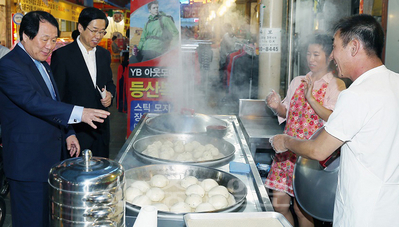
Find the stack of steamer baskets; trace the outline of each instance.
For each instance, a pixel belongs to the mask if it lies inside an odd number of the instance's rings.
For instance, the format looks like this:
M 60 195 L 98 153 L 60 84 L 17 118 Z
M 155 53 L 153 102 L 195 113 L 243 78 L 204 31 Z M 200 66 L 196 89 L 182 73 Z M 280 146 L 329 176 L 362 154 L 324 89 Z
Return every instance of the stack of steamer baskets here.
M 107 226 L 124 227 L 125 200 L 124 196 L 125 192 L 125 177 L 123 168 L 120 164 L 107 158 L 93 157 L 90 150 L 84 150 L 81 157 L 68 159 L 52 167 L 49 176 L 49 189 L 51 208 L 50 206 L 51 214 L 50 226 L 55 227 L 68 227 Z
M 241 180 L 229 173 L 215 169 L 219 167 L 225 165 L 234 158 L 235 148 L 232 144 L 224 139 L 228 128 L 227 122 L 217 118 L 192 112 L 190 113 L 173 113 L 163 114 L 146 120 L 145 125 L 152 135 L 136 140 L 133 144 L 134 155 L 148 165 L 130 169 L 126 171 L 126 206 L 135 211 L 139 211 L 141 207 L 148 205 L 157 207 L 159 216 L 171 217 L 182 217 L 185 213 L 198 212 L 227 212 L 239 209 L 247 195 L 247 187 Z

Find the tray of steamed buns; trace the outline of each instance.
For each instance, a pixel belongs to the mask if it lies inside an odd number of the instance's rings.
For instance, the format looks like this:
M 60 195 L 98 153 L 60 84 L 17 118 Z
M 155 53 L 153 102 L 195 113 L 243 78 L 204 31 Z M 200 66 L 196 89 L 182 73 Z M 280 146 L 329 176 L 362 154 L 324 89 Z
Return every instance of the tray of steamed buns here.
M 127 208 L 139 213 L 141 206 L 152 205 L 158 209 L 158 216 L 181 216 L 187 213 L 198 212 L 198 213 L 211 212 L 228 212 L 238 210 L 245 200 L 247 193 L 246 185 L 239 179 L 233 175 L 229 173 L 208 167 L 182 164 L 154 164 L 130 169 L 125 171 L 126 183 L 126 188 L 125 195 Z
M 224 163 L 233 158 L 235 151 L 235 147 L 230 143 L 223 139 L 212 137 L 205 135 L 179 134 L 160 134 L 145 137 L 137 140 L 133 143 L 133 147 L 134 153 L 148 163 L 169 163 L 169 162 L 185 164 L 192 164 L 204 166 L 215 166 Z

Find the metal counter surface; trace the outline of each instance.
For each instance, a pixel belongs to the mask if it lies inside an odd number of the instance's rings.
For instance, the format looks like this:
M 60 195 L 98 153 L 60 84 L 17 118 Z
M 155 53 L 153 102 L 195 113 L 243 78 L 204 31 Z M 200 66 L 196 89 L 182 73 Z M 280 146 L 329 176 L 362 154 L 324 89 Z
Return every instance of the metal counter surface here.
M 240 99 L 239 108 L 239 117 L 238 119 L 244 135 L 250 147 L 251 154 L 255 157 L 256 150 L 257 148 L 266 149 L 272 149 L 271 145 L 269 142 L 269 138 L 277 134 L 282 134 L 284 130 L 284 125 L 279 125 L 277 118 L 265 104 L 264 100 L 248 99 Z
M 231 161 L 249 164 L 251 172 L 247 174 L 239 174 L 231 173 L 242 181 L 247 187 L 248 195 L 247 193 L 246 201 L 233 212 L 253 212 L 274 211 L 270 200 L 254 161 L 236 116 L 230 115 L 219 115 L 214 117 L 224 120 L 228 123 L 228 131 L 224 139 L 234 145 L 236 150 L 233 158 L 224 163 L 220 163 L 220 166 L 210 166 L 213 168 L 230 173 L 229 170 L 229 162 Z M 152 164 L 153 163 L 146 163 L 146 161 L 139 158 L 133 150 L 133 144 L 137 139 L 154 134 L 147 129 L 146 128 L 145 121 L 149 118 L 154 117 L 159 115 L 150 113 L 144 115 L 127 140 L 117 155 L 116 160 L 121 163 L 125 170 L 141 166 Z M 183 215 L 177 219 L 175 218 L 168 220 L 163 217 L 158 219 L 159 226 L 184 226 Z M 138 213 L 127 205 L 126 210 L 126 220 L 131 220 L 136 218 Z

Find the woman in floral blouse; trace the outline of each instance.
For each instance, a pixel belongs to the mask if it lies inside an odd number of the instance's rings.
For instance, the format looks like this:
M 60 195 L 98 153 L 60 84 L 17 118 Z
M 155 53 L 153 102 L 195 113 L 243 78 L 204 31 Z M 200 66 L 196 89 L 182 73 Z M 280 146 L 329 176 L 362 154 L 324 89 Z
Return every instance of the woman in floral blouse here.
M 329 66 L 331 62 L 332 42 L 332 37 L 324 34 L 316 34 L 310 40 L 308 44 L 307 57 L 307 61 L 310 71 L 306 76 L 299 76 L 293 79 L 287 91 L 287 95 L 283 101 L 277 93 L 273 91 L 266 97 L 266 103 L 277 115 L 280 123 L 286 121 L 284 133 L 302 139 L 309 139 L 328 119 L 333 110 L 340 92 L 346 88 L 344 82 L 333 75 Z M 293 190 L 293 171 L 297 156 L 290 151 L 276 154 L 264 186 L 273 190 L 273 205 L 275 210 L 283 214 L 290 223 L 294 226 L 294 218 L 289 208 L 292 200 L 295 196 Z M 310 226 L 314 226 L 312 217 L 304 212 L 298 205 L 294 198 L 294 210 L 297 217 L 300 227 Z

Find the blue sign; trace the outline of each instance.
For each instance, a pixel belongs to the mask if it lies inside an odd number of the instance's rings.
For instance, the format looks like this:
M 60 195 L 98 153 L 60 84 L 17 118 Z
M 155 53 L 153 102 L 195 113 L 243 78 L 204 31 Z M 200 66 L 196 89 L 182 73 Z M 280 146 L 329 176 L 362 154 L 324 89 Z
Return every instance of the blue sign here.
M 165 113 L 169 113 L 171 109 L 171 105 L 169 102 L 163 101 L 143 101 L 133 100 L 132 102 L 131 100 L 130 123 L 130 129 L 132 132 L 134 128 L 138 123 L 143 115 L 143 114 L 148 113 L 158 113 L 160 114 Z
M 21 13 L 15 13 L 13 16 L 13 21 L 16 25 L 20 25 L 21 22 L 24 15 Z

